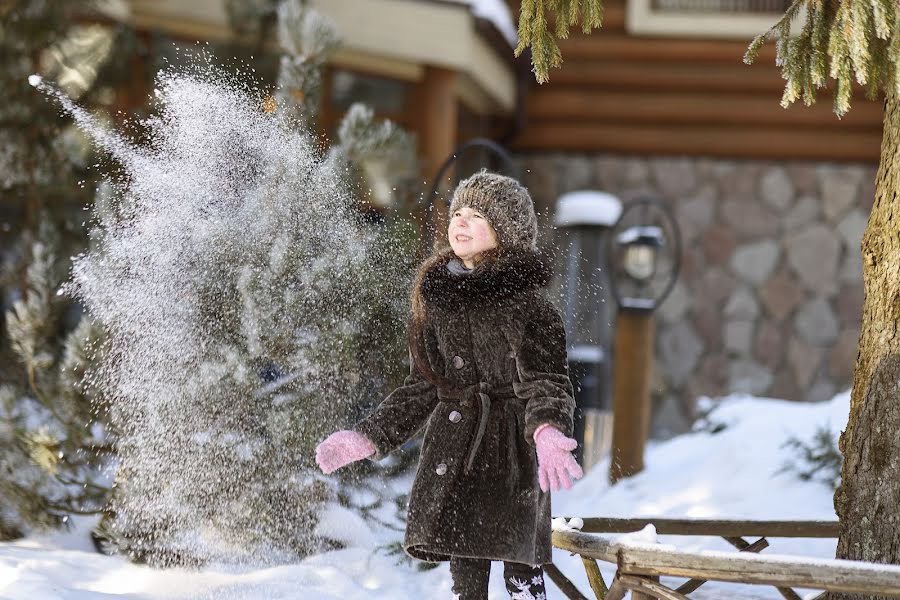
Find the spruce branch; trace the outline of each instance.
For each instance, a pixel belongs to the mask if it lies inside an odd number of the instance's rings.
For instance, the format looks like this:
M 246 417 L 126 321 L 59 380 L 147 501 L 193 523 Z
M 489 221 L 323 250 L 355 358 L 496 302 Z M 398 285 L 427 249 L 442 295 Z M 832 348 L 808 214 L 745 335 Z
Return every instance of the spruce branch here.
M 588 34 L 592 29 L 601 27 L 603 11 L 602 0 L 523 0 L 520 6 L 518 30 L 519 41 L 514 53 L 517 58 L 529 45 L 532 50 L 532 64 L 537 83 L 546 83 L 549 79 L 549 69 L 562 65 L 562 54 L 554 38 L 548 30 L 548 11 L 555 12 L 555 22 L 554 33 L 556 38 L 564 39 L 568 37 L 570 27 L 576 24 L 580 13 L 583 33 Z
M 817 90 L 825 86 L 828 78 L 834 80 L 834 111 L 840 118 L 851 108 L 853 82 L 865 86 L 867 98 L 874 99 L 879 91 L 897 85 L 900 53 L 897 28 L 897 5 L 889 0 L 795 0 L 775 25 L 752 41 L 744 55 L 744 62 L 750 64 L 755 60 L 761 47 L 774 38 L 776 51 L 776 65 L 780 66 L 786 82 L 781 104 L 785 109 L 800 97 L 807 106 L 816 101 Z M 790 24 L 801 15 L 805 15 L 806 22 L 797 37 L 791 37 Z

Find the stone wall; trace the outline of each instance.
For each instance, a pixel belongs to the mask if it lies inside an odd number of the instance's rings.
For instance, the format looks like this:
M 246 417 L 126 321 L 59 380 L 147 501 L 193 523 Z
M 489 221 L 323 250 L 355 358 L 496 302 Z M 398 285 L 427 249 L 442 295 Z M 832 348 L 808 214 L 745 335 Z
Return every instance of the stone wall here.
M 801 401 L 821 401 L 850 386 L 860 326 L 863 294 L 860 243 L 874 195 L 875 165 L 596 155 L 533 154 L 517 156 L 525 182 L 534 196 L 546 228 L 556 197 L 571 190 L 594 189 L 610 192 L 624 200 L 651 194 L 671 204 L 684 236 L 683 266 L 679 281 L 658 312 L 654 390 L 654 435 L 671 436 L 688 428 L 694 416 L 696 398 L 738 392 Z

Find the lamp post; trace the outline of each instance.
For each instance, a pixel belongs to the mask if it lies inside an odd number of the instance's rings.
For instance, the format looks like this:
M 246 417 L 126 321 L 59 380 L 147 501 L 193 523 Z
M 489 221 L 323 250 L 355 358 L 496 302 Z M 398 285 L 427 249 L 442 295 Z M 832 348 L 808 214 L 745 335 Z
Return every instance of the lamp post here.
M 610 289 L 618 304 L 614 349 L 612 457 L 609 476 L 612 483 L 641 471 L 644 467 L 643 457 L 650 424 L 650 384 L 653 360 L 654 334 L 654 311 L 669 294 L 677 278 L 681 256 L 681 238 L 677 225 L 669 210 L 659 200 L 644 198 L 627 204 L 610 237 L 612 265 Z

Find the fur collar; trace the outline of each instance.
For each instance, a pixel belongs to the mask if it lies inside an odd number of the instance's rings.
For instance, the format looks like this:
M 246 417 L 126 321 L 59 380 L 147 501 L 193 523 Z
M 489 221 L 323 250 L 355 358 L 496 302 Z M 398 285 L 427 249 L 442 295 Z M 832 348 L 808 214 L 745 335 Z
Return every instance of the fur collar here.
M 548 257 L 536 251 L 520 250 L 499 251 L 495 256 L 487 258 L 475 267 L 470 273 L 463 275 L 454 275 L 447 267 L 448 262 L 455 257 L 451 249 L 436 257 L 425 273 L 421 285 L 422 296 L 427 303 L 450 309 L 494 303 L 527 291 L 546 286 L 552 277 Z

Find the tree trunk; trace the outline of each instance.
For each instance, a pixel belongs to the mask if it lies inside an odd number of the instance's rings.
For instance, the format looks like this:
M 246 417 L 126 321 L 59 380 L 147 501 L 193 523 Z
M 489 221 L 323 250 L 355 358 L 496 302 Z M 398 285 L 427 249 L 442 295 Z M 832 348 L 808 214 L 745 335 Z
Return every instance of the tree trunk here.
M 900 330 L 900 170 L 900 97 L 890 88 L 886 97 L 881 160 L 877 175 L 874 204 L 862 242 L 864 286 L 865 291 L 862 324 L 854 373 L 849 422 L 840 439 L 840 448 L 844 455 L 842 482 L 833 500 L 840 522 L 840 534 L 836 554 L 840 558 L 886 563 L 900 563 Z M 830 594 L 832 600 L 863 597 L 858 595 Z

